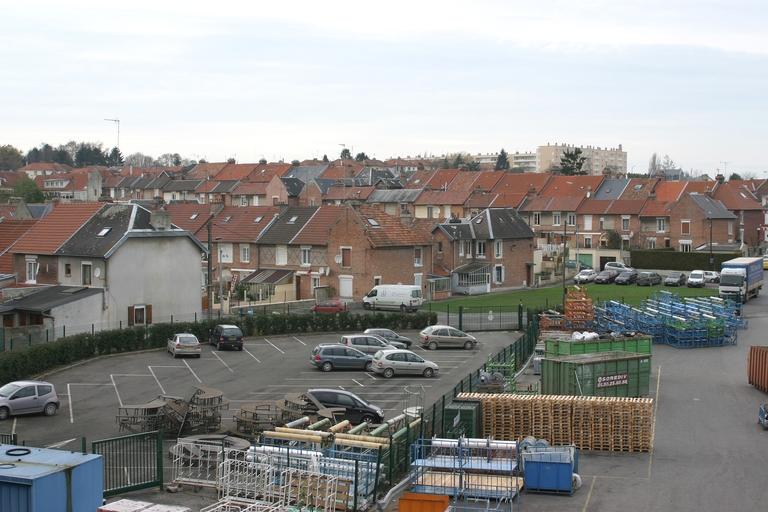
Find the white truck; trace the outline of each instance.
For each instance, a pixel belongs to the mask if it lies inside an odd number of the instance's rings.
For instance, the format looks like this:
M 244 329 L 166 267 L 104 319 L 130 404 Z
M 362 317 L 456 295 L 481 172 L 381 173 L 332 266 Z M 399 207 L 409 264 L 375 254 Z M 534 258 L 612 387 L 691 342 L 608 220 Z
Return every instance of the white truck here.
M 723 262 L 720 275 L 719 292 L 719 296 L 723 298 L 728 298 L 732 300 L 739 300 L 745 304 L 750 297 L 757 297 L 763 285 L 763 259 L 759 257 L 752 258 L 748 257 L 741 257 Z
M 364 309 L 398 310 L 402 312 L 414 312 L 423 306 L 423 298 L 421 288 L 415 285 L 378 285 L 373 287 L 363 299 L 363 305 Z

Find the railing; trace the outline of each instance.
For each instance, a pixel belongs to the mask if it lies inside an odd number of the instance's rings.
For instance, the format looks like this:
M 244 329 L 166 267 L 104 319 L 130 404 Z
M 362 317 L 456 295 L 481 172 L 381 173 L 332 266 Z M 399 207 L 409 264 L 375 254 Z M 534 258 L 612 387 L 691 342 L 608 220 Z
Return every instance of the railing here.
M 92 442 L 92 453 L 103 455 L 103 484 L 104 496 L 108 496 L 156 486 L 163 490 L 163 481 L 162 431 L 151 432 Z

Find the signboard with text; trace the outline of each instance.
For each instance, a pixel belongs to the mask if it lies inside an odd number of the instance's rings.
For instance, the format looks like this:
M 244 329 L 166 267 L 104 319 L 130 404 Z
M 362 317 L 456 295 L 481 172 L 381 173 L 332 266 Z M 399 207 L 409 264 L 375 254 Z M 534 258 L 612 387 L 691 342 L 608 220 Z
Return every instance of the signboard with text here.
M 628 383 L 628 374 L 617 374 L 619 375 L 602 376 L 597 378 L 597 388 L 603 388 L 629 384 Z

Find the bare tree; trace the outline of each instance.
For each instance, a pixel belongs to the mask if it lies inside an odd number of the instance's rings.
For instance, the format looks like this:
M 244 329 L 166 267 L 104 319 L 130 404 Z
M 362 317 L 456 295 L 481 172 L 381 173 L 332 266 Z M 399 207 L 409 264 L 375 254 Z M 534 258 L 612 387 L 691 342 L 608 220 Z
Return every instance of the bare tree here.
M 137 152 L 127 156 L 124 160 L 125 165 L 131 165 L 139 167 L 152 167 L 154 159 L 150 155 L 145 155 L 139 152 Z
M 752 180 L 757 179 L 757 176 L 755 172 L 750 171 L 746 171 L 741 173 L 742 179 L 747 180 Z

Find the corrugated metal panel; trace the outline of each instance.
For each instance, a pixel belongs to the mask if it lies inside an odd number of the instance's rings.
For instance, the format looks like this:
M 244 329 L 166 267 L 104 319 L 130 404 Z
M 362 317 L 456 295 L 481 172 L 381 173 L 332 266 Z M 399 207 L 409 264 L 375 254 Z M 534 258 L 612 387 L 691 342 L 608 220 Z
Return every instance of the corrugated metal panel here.
M 651 366 L 651 356 L 647 354 L 640 354 L 618 351 L 543 359 L 542 364 L 542 394 L 549 395 L 616 397 L 634 397 L 647 396 L 649 392 L 649 382 Z
M 31 486 L 26 485 L 14 484 L 0 481 L 0 510 L 4 511 L 31 512 Z
M 401 512 L 443 512 L 449 507 L 449 497 L 436 495 L 410 493 L 406 492 L 398 503 L 398 510 Z

